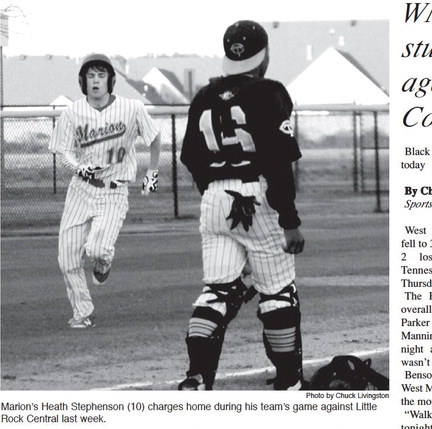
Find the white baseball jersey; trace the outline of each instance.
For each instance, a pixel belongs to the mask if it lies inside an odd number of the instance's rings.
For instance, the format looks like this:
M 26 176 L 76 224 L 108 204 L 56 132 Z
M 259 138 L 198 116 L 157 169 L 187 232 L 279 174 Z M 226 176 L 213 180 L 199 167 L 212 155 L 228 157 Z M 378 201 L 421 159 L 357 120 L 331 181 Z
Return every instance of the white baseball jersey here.
M 49 149 L 54 152 L 61 153 L 68 151 L 74 151 L 80 164 L 92 164 L 108 168 L 98 173 L 96 177 L 103 180 L 117 180 L 134 181 L 136 177 L 137 165 L 135 144 L 137 137 L 141 136 L 146 146 L 150 145 L 159 131 L 147 111 L 143 103 L 139 101 L 116 96 L 114 101 L 107 107 L 100 111 L 90 105 L 85 98 L 80 99 L 67 108 L 61 115 L 49 145 Z

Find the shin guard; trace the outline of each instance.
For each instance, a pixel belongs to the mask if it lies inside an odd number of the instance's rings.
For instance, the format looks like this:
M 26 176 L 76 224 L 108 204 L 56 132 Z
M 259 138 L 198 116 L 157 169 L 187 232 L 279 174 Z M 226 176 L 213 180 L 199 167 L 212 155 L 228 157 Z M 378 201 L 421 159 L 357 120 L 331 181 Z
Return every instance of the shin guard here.
M 226 329 L 226 325 L 223 324 L 223 318 L 220 313 L 210 308 L 204 307 L 197 307 L 193 313 L 190 326 L 186 340 L 187 347 L 189 358 L 189 369 L 186 375 L 193 376 L 200 373 L 207 390 L 211 390 L 213 385 L 219 361 Z M 203 326 L 207 326 L 206 335 L 199 336 L 196 327 L 198 322 L 201 326 L 200 330 L 203 331 Z M 210 326 L 213 326 L 213 330 L 210 330 Z
M 288 299 L 279 299 L 278 295 L 261 297 L 261 302 L 273 300 L 276 301 L 286 301 L 287 305 L 264 313 L 260 312 L 258 315 L 263 324 L 263 340 L 267 356 L 276 368 L 276 376 L 274 380 L 274 390 L 284 390 L 298 382 L 303 380 L 302 359 L 302 350 L 300 324 L 301 315 L 297 295 L 290 303 Z M 286 289 L 282 291 L 286 296 Z

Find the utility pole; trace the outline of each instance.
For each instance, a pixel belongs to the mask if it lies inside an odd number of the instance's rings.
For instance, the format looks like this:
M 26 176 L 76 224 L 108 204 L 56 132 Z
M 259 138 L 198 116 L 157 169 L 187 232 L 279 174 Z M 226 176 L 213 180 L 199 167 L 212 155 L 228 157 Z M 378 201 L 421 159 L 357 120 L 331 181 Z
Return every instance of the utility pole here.
M 8 45 L 8 35 L 9 31 L 8 26 L 8 16 L 0 9 L 0 142 L 1 164 L 1 189 L 2 195 L 5 188 L 4 179 L 3 181 L 4 173 L 5 162 L 4 145 L 4 126 L 3 119 L 4 97 L 4 68 L 3 47 Z

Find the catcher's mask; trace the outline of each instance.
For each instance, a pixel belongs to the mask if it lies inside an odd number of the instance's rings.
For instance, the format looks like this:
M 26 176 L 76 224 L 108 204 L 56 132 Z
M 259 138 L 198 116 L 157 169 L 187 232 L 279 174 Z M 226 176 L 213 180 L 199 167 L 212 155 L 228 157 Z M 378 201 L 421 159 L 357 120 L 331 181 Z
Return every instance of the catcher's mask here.
M 102 54 L 91 54 L 84 58 L 80 70 L 78 80 L 83 94 L 87 95 L 87 87 L 86 74 L 89 68 L 95 66 L 102 66 L 106 68 L 108 72 L 108 93 L 112 94 L 116 79 L 116 74 L 113 66 L 110 60 L 106 55 Z
M 329 364 L 319 369 L 315 372 L 310 380 L 310 390 L 389 390 L 389 379 L 371 368 L 371 359 L 362 360 L 355 356 L 344 355 L 334 357 Z

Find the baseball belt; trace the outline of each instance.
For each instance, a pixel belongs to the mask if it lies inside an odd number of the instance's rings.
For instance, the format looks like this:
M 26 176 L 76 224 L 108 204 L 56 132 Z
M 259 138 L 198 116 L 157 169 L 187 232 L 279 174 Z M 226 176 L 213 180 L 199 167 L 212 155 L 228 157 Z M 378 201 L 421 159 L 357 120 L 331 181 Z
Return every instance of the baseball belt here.
M 115 189 L 126 182 L 125 180 L 118 180 L 107 182 L 102 181 L 104 180 L 98 179 L 92 179 L 81 177 L 83 181 L 84 181 L 95 187 L 100 188 L 105 188 L 107 187 L 111 189 Z

